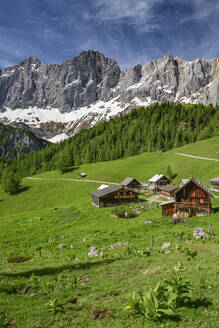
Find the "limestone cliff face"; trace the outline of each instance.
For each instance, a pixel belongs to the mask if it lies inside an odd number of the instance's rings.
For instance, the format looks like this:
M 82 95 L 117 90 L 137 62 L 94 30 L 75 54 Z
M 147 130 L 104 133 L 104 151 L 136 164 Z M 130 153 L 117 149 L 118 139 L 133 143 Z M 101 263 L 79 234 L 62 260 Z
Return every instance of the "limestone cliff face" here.
M 37 137 L 31 132 L 27 130 L 18 128 L 9 127 L 4 125 L 0 123 L 0 158 L 7 159 L 15 157 L 17 158 L 21 155 L 35 151 L 40 150 L 45 147 L 48 143 L 46 140 L 41 139 Z
M 102 120 L 108 119 L 112 116 L 125 112 L 139 105 L 148 105 L 154 102 L 175 101 L 186 103 L 219 104 L 219 59 L 204 60 L 200 59 L 190 62 L 177 58 L 173 58 L 172 54 L 167 54 L 162 58 L 152 61 L 143 66 L 139 64 L 122 72 L 115 60 L 106 57 L 97 51 L 89 50 L 82 53 L 78 56 L 61 64 L 44 64 L 35 57 L 31 57 L 17 65 L 0 71 L 0 121 L 10 124 L 13 120 L 26 123 L 32 130 L 37 131 L 42 135 L 54 136 L 59 133 L 73 134 L 81 128 L 91 126 Z M 35 108 L 34 114 L 29 113 L 24 118 L 22 113 L 12 119 L 12 111 L 19 109 L 24 110 L 29 108 Z M 55 109 L 61 113 L 65 119 L 55 117 Z M 38 112 L 46 109 L 43 122 Z M 48 122 L 53 122 L 51 130 L 48 127 Z M 66 119 L 66 113 L 72 114 L 68 119 Z

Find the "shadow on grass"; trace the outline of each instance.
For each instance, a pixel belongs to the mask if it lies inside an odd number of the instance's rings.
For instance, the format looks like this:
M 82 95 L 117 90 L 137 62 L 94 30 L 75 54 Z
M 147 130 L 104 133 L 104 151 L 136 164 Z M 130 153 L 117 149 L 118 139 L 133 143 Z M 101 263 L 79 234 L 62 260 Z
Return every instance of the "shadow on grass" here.
M 219 206 L 213 208 L 213 213 L 218 213 L 219 211 Z
M 198 309 L 196 308 L 203 307 L 208 307 L 213 304 L 208 298 L 196 298 L 198 299 L 187 301 L 189 302 L 186 302 L 185 306 L 188 307 Z
M 10 277 L 30 277 L 33 273 L 38 276 L 49 275 L 54 275 L 61 272 L 65 270 L 73 271 L 74 270 L 86 270 L 92 268 L 90 267 L 95 267 L 100 265 L 109 264 L 115 261 L 114 259 L 109 259 L 105 260 L 92 262 L 81 263 L 69 265 L 65 265 L 58 267 L 47 267 L 40 269 L 33 269 L 25 272 L 9 273 L 0 273 L 0 278 L 1 276 Z
M 22 186 L 20 190 L 19 189 L 19 193 L 22 193 L 30 189 L 32 187 L 28 186 Z

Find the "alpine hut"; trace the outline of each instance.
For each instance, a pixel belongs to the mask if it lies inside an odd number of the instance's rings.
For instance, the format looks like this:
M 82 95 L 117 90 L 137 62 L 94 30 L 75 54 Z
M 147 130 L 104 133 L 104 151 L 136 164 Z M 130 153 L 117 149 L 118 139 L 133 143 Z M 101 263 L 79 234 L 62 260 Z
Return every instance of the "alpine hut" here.
M 99 207 L 104 207 L 126 203 L 131 202 L 138 201 L 138 193 L 134 191 L 121 186 L 118 186 L 112 185 L 105 188 L 99 189 L 96 190 L 91 193 L 92 199 L 92 205 Z
M 178 188 L 179 187 L 171 184 L 166 184 L 168 185 L 159 186 L 159 189 L 162 195 L 169 197 L 172 197 L 173 194 Z
M 210 197 L 214 197 L 214 194 L 202 183 L 195 177 L 191 176 L 189 180 L 184 184 L 179 187 L 173 194 L 175 200 L 170 202 L 161 203 L 162 211 L 162 216 L 172 216 L 175 214 L 178 216 L 194 216 L 200 213 L 205 214 L 210 214 L 212 210 Z
M 165 175 L 161 174 L 156 174 L 151 178 L 149 180 L 149 184 L 148 189 L 153 192 L 159 192 L 160 190 L 160 186 L 162 186 L 170 184 L 170 181 Z
M 137 179 L 130 177 L 125 178 L 121 183 L 121 186 L 131 189 L 140 189 L 141 187 L 141 183 L 136 180 Z
M 217 178 L 213 178 L 209 180 L 210 182 L 210 190 L 214 191 L 219 192 L 219 177 L 215 177 Z

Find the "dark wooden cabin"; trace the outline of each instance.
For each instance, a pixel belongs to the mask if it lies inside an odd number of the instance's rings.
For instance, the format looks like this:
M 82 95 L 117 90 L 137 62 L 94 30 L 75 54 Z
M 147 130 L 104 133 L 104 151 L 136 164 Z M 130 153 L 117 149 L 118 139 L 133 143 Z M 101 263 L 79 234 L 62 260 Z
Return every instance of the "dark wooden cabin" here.
M 162 216 L 169 216 L 175 214 L 181 214 L 185 216 L 194 216 L 200 213 L 206 214 L 210 214 L 212 210 L 210 197 L 214 197 L 214 194 L 203 184 L 195 177 L 191 177 L 186 183 L 181 186 L 175 191 L 173 195 L 174 195 L 175 201 L 170 203 L 161 203 L 162 211 Z
M 178 188 L 178 186 L 173 185 L 169 184 L 168 185 L 160 186 L 159 185 L 159 189 L 162 195 L 169 197 L 171 197 L 173 194 Z
M 111 185 L 111 186 L 101 189 L 96 190 L 91 193 L 92 197 L 92 203 L 94 206 L 101 207 L 105 207 L 115 205 L 117 205 L 130 202 L 138 201 L 138 193 L 134 191 L 121 186 L 117 186 Z
M 130 177 L 128 177 L 121 182 L 121 186 L 131 189 L 140 189 L 141 187 L 141 183 L 134 178 Z
M 213 178 L 209 180 L 210 182 L 210 190 L 214 191 L 219 192 L 219 177 L 215 177 L 217 178 Z

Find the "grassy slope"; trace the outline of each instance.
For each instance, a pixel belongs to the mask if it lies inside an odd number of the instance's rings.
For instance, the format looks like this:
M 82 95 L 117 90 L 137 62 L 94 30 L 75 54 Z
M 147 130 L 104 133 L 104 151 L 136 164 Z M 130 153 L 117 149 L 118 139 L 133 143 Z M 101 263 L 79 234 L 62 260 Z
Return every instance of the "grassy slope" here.
M 170 321 L 164 322 L 164 327 L 217 327 L 218 292 L 217 269 L 219 225 L 219 212 L 207 217 L 190 219 L 186 224 L 171 225 L 168 218 L 162 218 L 160 210 L 152 207 L 145 210 L 138 218 L 126 220 L 113 218 L 110 214 L 111 208 L 97 209 L 90 204 L 90 192 L 99 185 L 95 183 L 64 181 L 41 181 L 24 179 L 24 185 L 29 188 L 19 195 L 11 197 L 0 191 L 0 251 L 3 257 L 3 263 L 0 268 L 0 309 L 20 327 L 142 327 L 142 321 L 124 310 L 133 290 L 146 290 L 160 279 L 168 277 L 172 274 L 173 266 L 179 260 L 185 265 L 183 276 L 192 282 L 194 289 L 192 293 L 193 305 L 181 311 L 181 319 L 178 323 Z M 75 177 L 79 171 L 86 171 L 89 178 L 119 181 L 128 176 L 134 176 L 144 181 L 155 173 L 163 171 L 169 163 L 174 171 L 179 174 L 178 179 L 193 174 L 205 182 L 211 177 L 218 176 L 218 163 L 175 156 L 172 151 L 164 154 L 152 153 L 117 161 L 84 165 L 73 172 L 65 175 Z M 192 238 L 192 232 L 195 225 L 207 229 L 210 222 L 216 235 L 215 241 L 191 241 L 190 245 L 181 244 L 198 251 L 198 259 L 189 262 L 184 254 L 173 248 L 169 254 L 158 253 L 163 243 L 168 240 L 175 246 L 177 232 L 184 231 L 184 240 Z M 117 247 L 113 251 L 105 250 L 105 258 L 86 258 L 86 247 L 92 245 L 105 248 L 117 242 L 129 242 L 132 251 L 150 247 L 152 234 L 155 238 L 155 245 L 149 257 L 134 254 L 128 257 L 127 247 Z M 33 260 L 19 264 L 9 264 L 6 260 L 7 255 L 13 251 L 21 254 L 34 255 Z M 52 314 L 46 305 L 50 300 L 56 298 L 64 306 L 64 313 Z M 105 308 L 110 316 L 102 320 L 95 320 L 89 316 L 94 310 Z M 16 287 L 18 291 L 27 285 L 33 287 L 30 293 L 22 295 L 17 291 L 10 292 L 10 287 Z M 68 279 L 74 276 L 81 279 L 76 289 L 72 289 Z M 60 256 L 59 243 L 65 243 L 64 255 Z M 161 325 L 149 321 L 145 327 L 160 327 Z M 219 209 L 219 199 L 213 199 L 214 210 Z M 49 172 L 40 176 L 57 176 L 58 172 Z M 38 282 L 30 279 L 32 271 L 38 278 Z M 36 250 L 38 246 L 42 246 L 42 258 Z M 152 224 L 145 225 L 144 221 L 150 219 Z M 205 306 L 204 297 L 209 302 L 209 306 Z M 77 298 L 77 303 L 71 303 L 73 298 Z M 43 217 L 41 222 L 36 218 Z M 83 237 L 88 238 L 84 243 Z M 78 260 L 74 260 L 74 254 Z M 74 248 L 69 247 L 72 243 Z
M 79 172 L 87 172 L 87 179 L 94 179 L 108 181 L 121 182 L 126 176 L 133 176 L 141 181 L 146 181 L 156 173 L 165 173 L 168 164 L 171 166 L 173 172 L 178 174 L 175 180 L 175 184 L 179 182 L 181 178 L 185 178 L 192 175 L 200 179 L 209 186 L 208 179 L 219 175 L 219 163 L 211 161 L 189 158 L 179 156 L 174 153 L 178 152 L 192 154 L 203 156 L 210 156 L 216 158 L 218 157 L 216 152 L 219 148 L 219 137 L 215 137 L 207 140 L 202 141 L 175 149 L 165 153 L 144 153 L 140 155 L 124 159 L 112 161 L 89 164 L 85 164 L 74 170 L 73 172 L 62 175 L 57 171 L 53 171 L 38 175 L 40 177 L 62 177 L 77 178 Z

